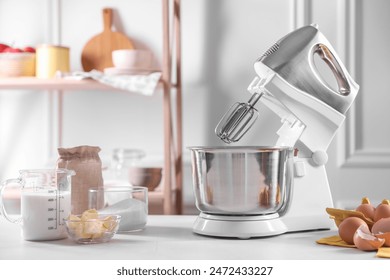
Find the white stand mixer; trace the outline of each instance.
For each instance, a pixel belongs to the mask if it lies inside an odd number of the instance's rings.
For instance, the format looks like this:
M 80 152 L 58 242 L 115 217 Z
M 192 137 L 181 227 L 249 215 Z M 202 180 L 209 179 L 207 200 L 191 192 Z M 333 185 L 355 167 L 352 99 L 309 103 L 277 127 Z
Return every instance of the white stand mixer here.
M 253 95 L 248 103 L 239 103 L 226 113 L 216 128 L 217 135 L 226 143 L 236 142 L 247 132 L 257 118 L 257 110 L 253 107 L 259 99 L 281 118 L 282 126 L 277 133 L 279 138 L 275 146 L 285 146 L 297 148 L 298 154 L 294 158 L 294 173 L 293 192 L 287 213 L 281 217 L 269 215 L 259 216 L 220 216 L 201 213 L 194 225 L 194 232 L 205 235 L 245 238 L 260 236 L 278 235 L 282 233 L 308 230 L 329 229 L 335 226 L 324 210 L 328 207 L 334 207 L 325 167 L 328 159 L 327 150 L 335 134 L 344 121 L 346 112 L 356 97 L 359 87 L 350 76 L 328 41 L 320 32 L 317 25 L 309 25 L 294 31 L 282 38 L 255 62 L 254 66 L 257 76 L 249 86 L 248 91 Z M 319 55 L 327 64 L 335 76 L 338 84 L 338 91 L 333 90 L 319 75 L 314 62 L 314 54 Z

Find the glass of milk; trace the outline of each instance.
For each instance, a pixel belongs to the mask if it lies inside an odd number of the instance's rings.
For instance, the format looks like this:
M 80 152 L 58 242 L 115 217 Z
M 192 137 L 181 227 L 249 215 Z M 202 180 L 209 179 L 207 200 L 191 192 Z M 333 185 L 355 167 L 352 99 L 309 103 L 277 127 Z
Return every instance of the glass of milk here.
M 66 226 L 64 220 L 71 214 L 71 176 L 75 175 L 74 170 L 60 169 L 37 169 L 33 170 L 21 170 L 19 178 L 7 180 L 1 184 L 0 191 L 0 210 L 2 214 L 8 221 L 22 225 L 22 235 L 25 240 L 37 241 L 61 239 L 67 238 Z M 20 216 L 9 215 L 4 202 L 7 198 L 7 189 L 20 189 Z
M 99 188 L 93 188 L 89 189 L 88 197 L 90 209 L 96 209 L 99 214 L 121 215 L 121 220 L 119 226 L 118 233 L 123 232 L 129 232 L 142 230 L 146 226 L 148 211 L 148 190 L 146 187 L 138 186 L 106 186 Z

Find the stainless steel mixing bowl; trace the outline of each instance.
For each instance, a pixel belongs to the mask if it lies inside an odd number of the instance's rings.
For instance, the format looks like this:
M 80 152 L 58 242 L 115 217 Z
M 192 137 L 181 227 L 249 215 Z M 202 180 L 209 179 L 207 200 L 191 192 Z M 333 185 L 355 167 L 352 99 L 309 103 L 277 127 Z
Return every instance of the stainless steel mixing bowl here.
M 263 215 L 276 213 L 280 216 L 284 215 L 288 207 L 293 185 L 293 149 L 286 147 L 268 147 L 231 146 L 227 147 L 190 147 L 192 163 L 193 183 L 197 208 L 204 213 L 219 215 Z

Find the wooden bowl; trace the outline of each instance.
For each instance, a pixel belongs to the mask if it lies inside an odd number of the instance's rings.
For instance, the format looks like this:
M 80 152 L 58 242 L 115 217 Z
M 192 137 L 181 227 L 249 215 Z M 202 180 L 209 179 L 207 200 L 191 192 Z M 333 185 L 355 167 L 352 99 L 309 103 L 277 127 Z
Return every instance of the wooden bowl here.
M 142 186 L 147 187 L 149 191 L 152 191 L 159 186 L 162 176 L 162 168 L 160 167 L 130 167 L 129 170 L 129 179 L 130 183 L 134 186 Z

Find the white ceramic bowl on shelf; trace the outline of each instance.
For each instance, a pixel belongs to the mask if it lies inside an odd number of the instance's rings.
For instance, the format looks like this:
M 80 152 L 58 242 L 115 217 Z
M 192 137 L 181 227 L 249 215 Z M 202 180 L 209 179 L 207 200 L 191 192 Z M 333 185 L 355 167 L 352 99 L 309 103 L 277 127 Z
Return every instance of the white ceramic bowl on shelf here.
M 138 70 L 146 69 L 150 69 L 152 65 L 152 54 L 149 50 L 135 49 L 122 49 L 120 50 L 114 50 L 112 53 L 112 58 L 113 64 L 116 68 L 123 69 L 140 69 Z

